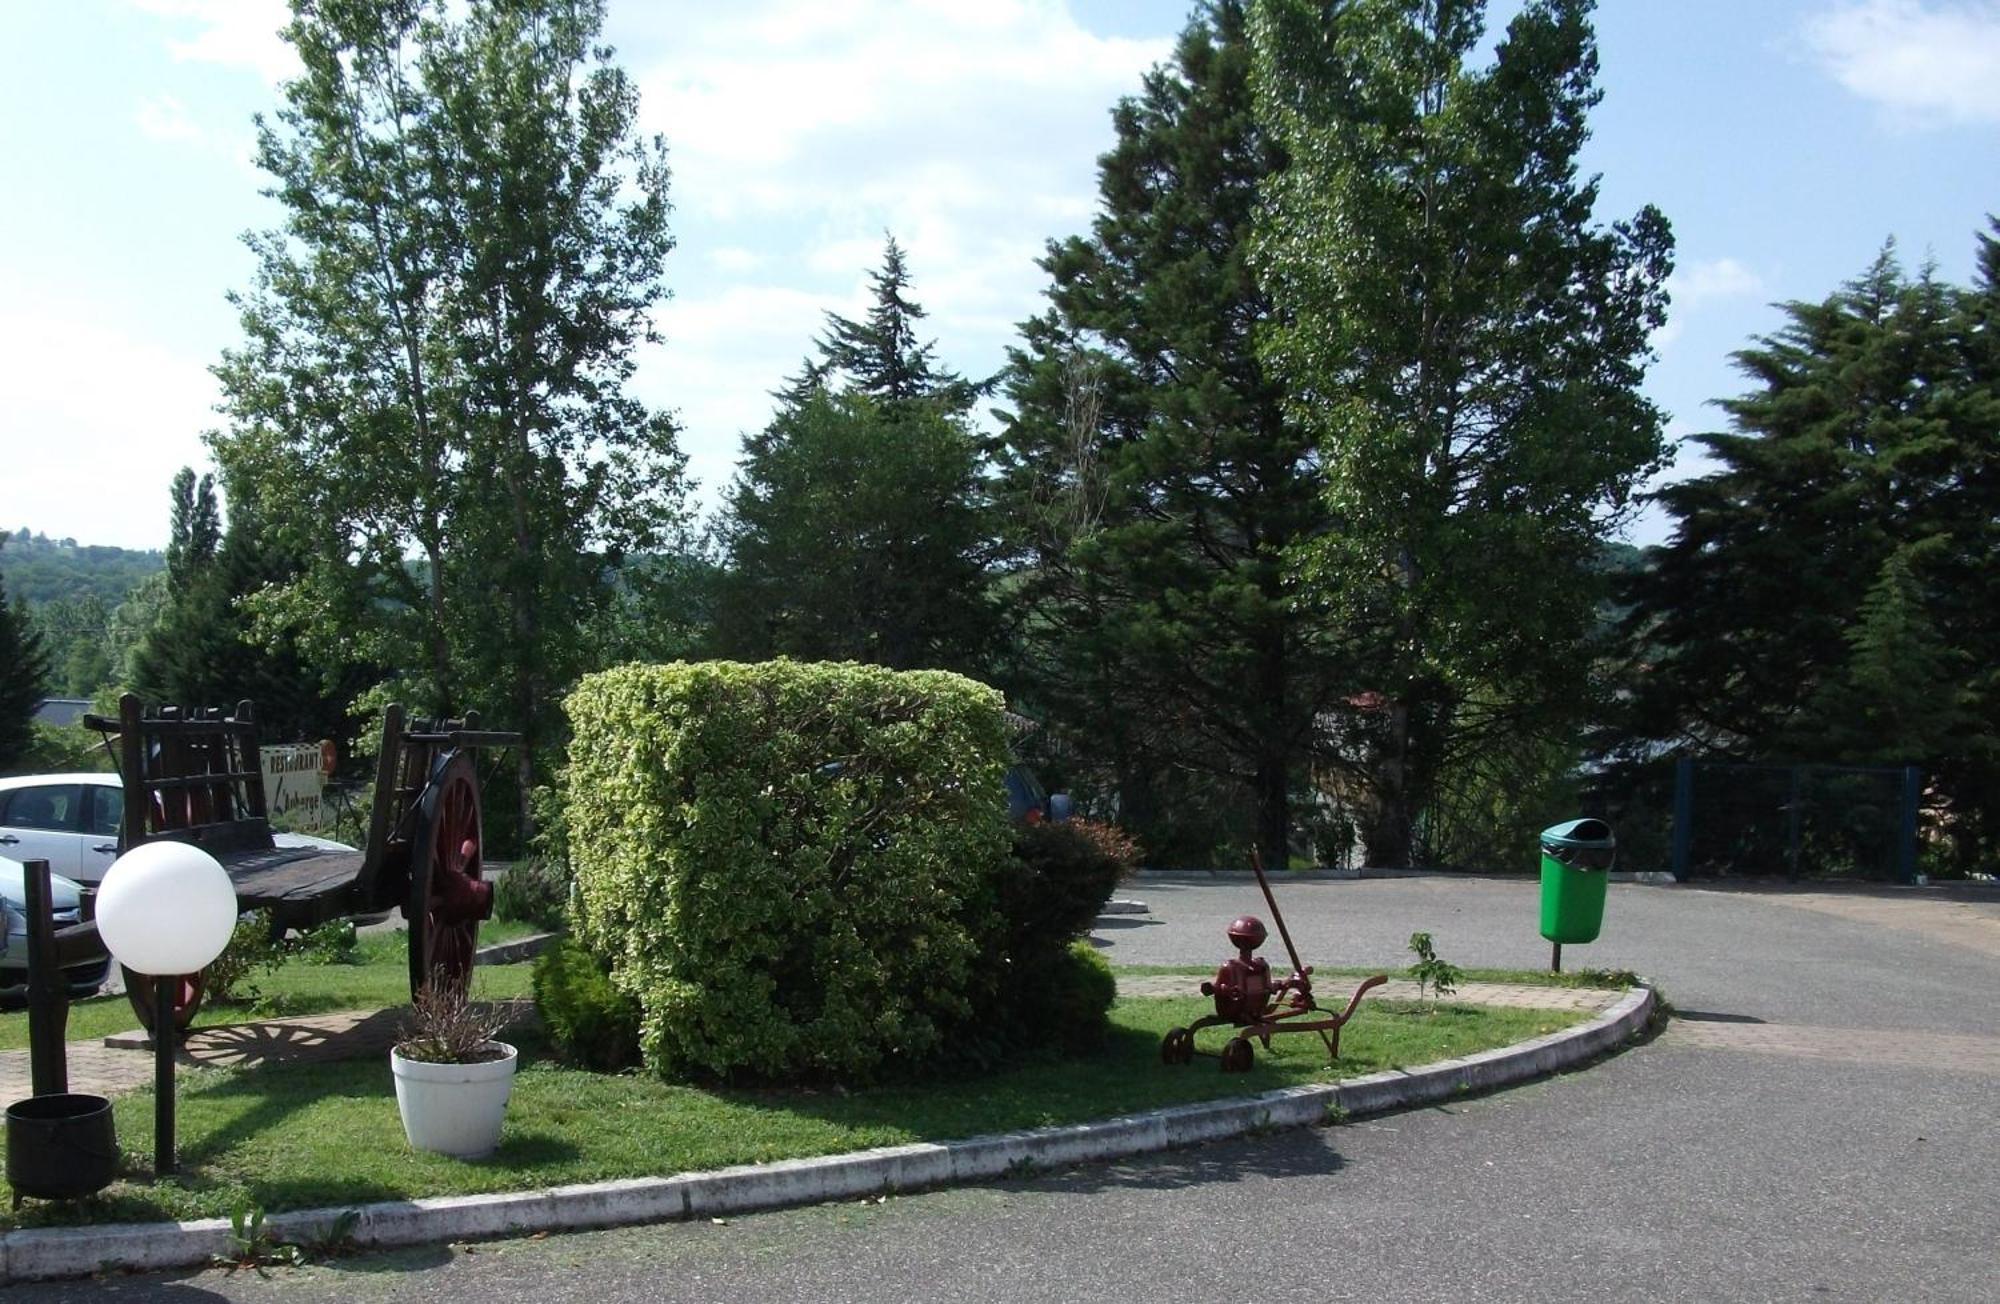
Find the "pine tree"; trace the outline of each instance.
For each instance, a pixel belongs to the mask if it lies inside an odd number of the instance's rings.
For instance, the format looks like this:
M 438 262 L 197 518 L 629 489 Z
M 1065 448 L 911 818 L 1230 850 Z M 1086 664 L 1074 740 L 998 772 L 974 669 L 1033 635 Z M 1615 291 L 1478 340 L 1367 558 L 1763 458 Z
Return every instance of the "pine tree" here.
M 1735 358 L 1758 388 L 1722 404 L 1736 429 L 1696 437 L 1718 470 L 1665 487 L 1656 497 L 1677 522 L 1672 538 L 1628 588 L 1628 629 L 1647 668 L 1632 708 L 1635 733 L 1744 759 L 1791 759 L 1829 736 L 1814 705 L 1840 693 L 1864 596 L 1876 589 L 1899 542 L 1914 544 L 1930 530 L 1922 504 L 1935 471 L 1912 458 L 1944 435 L 1941 401 L 1954 388 L 1948 305 L 1930 278 L 1911 284 L 1887 248 L 1863 275 L 1820 304 L 1787 304 L 1788 325 Z
M 994 625 L 985 576 L 991 550 L 978 443 L 964 415 L 977 388 L 934 363 L 932 343 L 919 343 L 915 329 L 924 312 L 908 295 L 908 265 L 892 237 L 875 280 L 877 304 L 864 324 L 827 313 L 828 328 L 799 373 L 776 392 L 780 409 L 766 429 L 744 437 L 743 455 L 720 532 L 729 563 L 719 585 L 716 643 L 728 656 L 863 660 L 900 668 L 982 669 L 991 659 Z
M 0 773 L 10 772 L 31 749 L 34 741 L 34 715 L 42 699 L 49 677 L 48 659 L 36 632 L 31 628 L 23 611 L 7 597 L 4 574 L 0 574 Z M 4 536 L 0 536 L 0 562 L 4 562 Z
M 1017 600 L 1025 657 L 1016 671 L 1019 697 L 1039 712 L 1085 768 L 1104 772 L 1123 820 L 1159 855 L 1207 859 L 1215 848 L 1198 844 L 1228 827 L 1185 828 L 1191 805 L 1179 776 L 1199 773 L 1195 788 L 1253 810 L 1254 837 L 1268 865 L 1285 864 L 1291 839 L 1291 792 L 1304 784 L 1320 716 L 1347 691 L 1344 667 L 1324 613 L 1287 584 L 1287 551 L 1327 528 L 1309 434 L 1284 418 L 1281 387 L 1256 357 L 1253 335 L 1270 313 L 1249 261 L 1252 216 L 1263 186 L 1283 165 L 1281 151 L 1253 119 L 1244 5 L 1227 0 L 1200 8 L 1181 37 L 1172 61 L 1149 72 L 1142 91 L 1113 110 L 1117 143 L 1099 162 L 1100 211 L 1090 234 L 1051 243 L 1041 265 L 1051 278 L 1049 312 L 1025 324 L 1005 382 L 1015 410 L 1002 435 L 1003 492 L 1025 570 Z
M 1598 181 L 1577 175 L 1598 66 L 1588 0 L 1529 0 L 1510 22 L 1489 66 L 1470 65 L 1485 36 L 1485 0 L 1259 0 L 1251 7 L 1258 112 L 1291 161 L 1268 189 L 1257 259 L 1275 319 L 1263 339 L 1267 364 L 1286 387 L 1292 415 L 1316 435 L 1334 527 L 1299 550 L 1312 586 L 1370 651 L 1370 709 L 1351 720 L 1373 808 L 1365 836 L 1372 864 L 1409 864 L 1417 819 L 1453 758 L 1486 737 L 1564 736 L 1578 722 L 1601 548 L 1637 486 L 1664 462 L 1661 414 L 1639 393 L 1651 332 L 1663 323 L 1672 241 L 1665 219 L 1652 207 L 1606 229 L 1595 224 Z
M 927 314 L 908 294 L 909 273 L 904 253 L 892 235 L 886 236 L 882 268 L 870 275 L 874 304 L 860 323 L 829 311 L 826 331 L 817 342 L 821 357 L 817 363 L 808 361 L 799 380 L 788 383 L 786 393 L 823 382 L 830 374 L 844 377 L 848 388 L 891 405 L 923 398 L 941 399 L 954 410 L 968 409 L 977 391 L 954 372 L 939 369 L 934 362 L 935 341 L 919 341 L 918 325 Z
M 1754 389 L 1722 404 L 1735 428 L 1697 438 L 1718 468 L 1656 495 L 1676 521 L 1675 533 L 1627 587 L 1631 705 L 1621 725 L 1627 750 L 1641 755 L 1667 745 L 1751 760 L 1919 765 L 1964 864 L 1979 864 L 2000 832 L 2000 579 L 2000 445 L 2000 355 L 1992 335 L 1999 318 L 2000 244 L 1982 234 L 1975 282 L 1968 291 L 1941 284 L 1932 269 L 1908 278 L 1888 247 L 1863 274 L 1820 303 L 1789 303 L 1786 326 L 1736 356 Z

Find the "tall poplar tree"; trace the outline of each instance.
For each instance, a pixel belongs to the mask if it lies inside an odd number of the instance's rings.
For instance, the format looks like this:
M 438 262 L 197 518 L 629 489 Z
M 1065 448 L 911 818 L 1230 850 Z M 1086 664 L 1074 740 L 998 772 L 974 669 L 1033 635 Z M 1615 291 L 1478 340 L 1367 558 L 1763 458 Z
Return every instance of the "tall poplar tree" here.
M 1448 765 L 1484 738 L 1566 733 L 1583 698 L 1584 643 L 1600 588 L 1593 562 L 1636 486 L 1664 462 L 1661 414 L 1639 394 L 1651 331 L 1663 323 L 1672 244 L 1666 220 L 1652 207 L 1606 228 L 1594 222 L 1598 183 L 1577 173 L 1598 66 L 1588 0 L 1529 0 L 1509 24 L 1488 67 L 1469 64 L 1484 35 L 1485 0 L 1256 0 L 1252 8 L 1258 114 L 1290 156 L 1263 212 L 1258 259 L 1276 322 L 1263 341 L 1268 365 L 1286 387 L 1290 413 L 1316 435 L 1334 527 L 1299 551 L 1309 579 L 1371 648 L 1369 710 L 1353 714 L 1354 768 L 1370 790 L 1373 813 L 1364 834 L 1372 863 L 1408 864 L 1416 819 Z
M 1015 410 L 1002 435 L 1003 482 L 1022 560 L 1019 691 L 1086 765 L 1107 771 L 1123 821 L 1162 852 L 1201 856 L 1192 831 L 1171 828 L 1185 809 L 1169 797 L 1179 772 L 1199 772 L 1207 790 L 1246 795 L 1264 862 L 1283 866 L 1291 839 L 1293 791 L 1304 784 L 1320 715 L 1346 691 L 1335 629 L 1287 580 L 1287 552 L 1326 528 L 1311 433 L 1285 418 L 1281 387 L 1256 355 L 1253 336 L 1270 312 L 1249 260 L 1252 217 L 1263 187 L 1283 166 L 1282 151 L 1252 115 L 1244 5 L 1224 0 L 1198 9 L 1173 55 L 1112 113 L 1118 142 L 1099 162 L 1100 211 L 1089 235 L 1051 242 L 1041 264 L 1051 277 L 1049 311 L 1026 324 L 1005 382 Z
M 327 652 L 398 667 L 397 691 L 430 713 L 483 707 L 489 720 L 526 732 L 518 757 L 523 819 L 537 751 L 556 740 L 559 691 L 580 668 L 580 629 L 605 600 L 619 554 L 654 547 L 681 516 L 683 462 L 670 420 L 627 393 L 635 346 L 654 337 L 650 312 L 666 294 L 662 267 L 670 246 L 664 143 L 636 136 L 637 90 L 600 45 L 602 0 L 407 0 L 398 4 L 326 5 L 297 0 L 286 35 L 304 64 L 274 122 L 260 121 L 258 159 L 287 215 L 283 228 L 250 238 L 259 272 L 239 302 L 245 339 L 218 367 L 231 428 L 212 443 L 229 483 L 260 495 L 258 515 L 310 560 L 305 575 L 265 603 L 266 614 L 312 632 Z

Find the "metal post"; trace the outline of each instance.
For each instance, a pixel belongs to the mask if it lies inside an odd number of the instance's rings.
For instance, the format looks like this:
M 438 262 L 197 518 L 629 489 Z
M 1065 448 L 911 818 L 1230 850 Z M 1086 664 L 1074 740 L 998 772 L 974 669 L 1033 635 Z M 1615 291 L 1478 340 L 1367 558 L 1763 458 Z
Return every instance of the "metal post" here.
M 1677 760 L 1672 849 L 1672 870 L 1677 881 L 1685 881 L 1688 877 L 1692 838 L 1693 780 L 1693 760 L 1684 757 Z
M 1801 767 L 1796 765 L 1789 768 L 1788 832 L 1788 876 L 1796 880 L 1800 874 L 1801 824 L 1802 816 Z
M 1912 765 L 1903 768 L 1902 797 L 1900 815 L 1898 865 L 1901 879 L 1906 883 L 1916 883 L 1917 827 L 1922 784 L 1920 770 Z
M 1562 942 L 1552 942 L 1551 973 L 1561 973 Z
M 36 1096 L 68 1093 L 64 1032 L 68 1010 L 67 994 L 60 973 L 60 961 L 55 942 L 49 861 L 43 858 L 24 862 L 24 890 L 27 915 L 27 993 L 32 1092 Z
M 155 1134 L 155 1179 L 175 1173 L 176 1168 L 174 1089 L 174 1053 L 175 1049 L 174 998 L 179 979 L 173 976 L 163 975 L 155 978 L 155 998 L 153 1040 L 155 1049 L 156 1099 Z

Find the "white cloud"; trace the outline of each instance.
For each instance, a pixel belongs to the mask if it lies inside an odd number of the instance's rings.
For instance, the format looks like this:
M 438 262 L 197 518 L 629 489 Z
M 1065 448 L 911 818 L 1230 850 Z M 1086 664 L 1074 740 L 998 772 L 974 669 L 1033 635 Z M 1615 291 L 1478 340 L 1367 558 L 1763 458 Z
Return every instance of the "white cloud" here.
M 1040 310 L 1046 277 L 1034 264 L 1046 240 L 1086 229 L 1096 203 L 1095 158 L 1114 142 L 1108 112 L 1119 97 L 1139 93 L 1143 71 L 1171 55 L 1172 35 L 1143 40 L 1099 36 L 1084 28 L 1061 0 L 745 0 L 711 9 L 613 8 L 607 35 L 640 88 L 644 128 L 666 136 L 671 154 L 676 227 L 694 262 L 673 276 L 680 298 L 660 315 L 669 346 L 641 365 L 641 384 L 681 412 L 692 466 L 714 488 L 727 478 L 739 433 L 761 427 L 771 414 L 768 392 L 795 371 L 829 309 L 852 315 L 866 309 L 867 274 L 880 263 L 885 229 L 903 246 L 942 364 L 976 375 L 999 367 L 1016 323 Z M 1162 27 L 1177 27 L 1184 14 L 1163 8 Z M 728 277 L 757 281 L 723 289 Z
M 172 96 L 160 96 L 141 102 L 135 114 L 135 123 L 142 134 L 151 139 L 165 142 L 202 140 L 203 132 L 190 117 L 184 105 Z
M 0 282 L 0 445 L 8 450 L 9 478 L 14 484 L 33 486 L 32 500 L 14 500 L 14 515 L 51 535 L 130 547 L 157 547 L 166 532 L 166 486 L 179 466 L 208 464 L 199 432 L 216 424 L 217 385 L 207 371 L 207 360 L 119 330 L 115 305 L 78 303 L 72 289 Z
M 174 21 L 181 30 L 192 28 L 192 35 L 168 42 L 169 52 L 175 60 L 208 63 L 251 70 L 271 85 L 298 74 L 300 69 L 295 52 L 277 34 L 291 19 L 285 0 L 130 0 L 139 10 Z
M 2000 124 L 2000 4 L 1993 0 L 1847 0 L 1806 23 L 1805 41 L 1826 71 L 1852 93 L 1889 109 L 1899 120 L 1916 126 L 1940 123 Z
M 1655 347 L 1664 351 L 1682 336 L 1684 316 L 1698 312 L 1705 304 L 1766 294 L 1766 282 L 1753 268 L 1730 256 L 1714 259 L 1684 263 L 1676 268 L 1667 285 L 1670 300 L 1669 321 L 1652 338 Z

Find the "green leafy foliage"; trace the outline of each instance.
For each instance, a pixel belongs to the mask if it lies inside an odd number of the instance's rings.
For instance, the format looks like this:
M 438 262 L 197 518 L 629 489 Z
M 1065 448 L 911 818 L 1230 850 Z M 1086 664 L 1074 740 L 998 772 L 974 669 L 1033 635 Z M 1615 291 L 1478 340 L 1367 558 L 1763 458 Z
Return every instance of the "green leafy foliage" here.
M 1005 727 L 998 693 L 950 673 L 782 662 L 628 665 L 586 677 L 566 701 L 573 737 L 561 785 L 577 892 L 574 923 L 581 943 L 609 962 L 613 982 L 640 1002 L 644 1062 L 660 1073 L 860 1079 L 924 1067 L 979 1010 L 980 993 L 991 984 L 984 957 L 1001 932 L 993 897 L 1008 854 L 1004 791 Z
M 1902 269 L 1892 246 L 1824 301 L 1787 304 L 1785 325 L 1736 355 L 1751 388 L 1723 404 L 1732 428 L 1695 437 L 1713 469 L 1662 489 L 1656 497 L 1675 521 L 1674 535 L 1625 586 L 1629 706 L 1608 751 L 1638 789 L 1647 763 L 1670 747 L 1735 760 L 1920 766 L 1928 773 L 1926 803 L 1960 870 L 1989 863 L 2000 820 L 2000 623 L 1994 556 L 2000 540 L 1994 432 L 2000 419 L 2000 225 L 1978 236 L 1974 282 L 1963 288 Z
M 1251 269 L 1252 220 L 1262 189 L 1284 164 L 1282 150 L 1253 117 L 1244 5 L 1227 0 L 1199 8 L 1172 56 L 1112 112 L 1117 143 L 1099 161 L 1099 213 L 1089 233 L 1050 243 L 1040 264 L 1050 277 L 1048 313 L 1025 323 L 1004 382 L 1015 411 L 1004 428 L 998 457 L 1009 544 L 1025 566 L 1008 608 L 1019 617 L 1009 662 L 1010 697 L 1047 724 L 1053 753 L 1040 759 L 1085 796 L 1111 801 L 1158 863 L 1212 865 L 1218 853 L 1253 836 L 1270 867 L 1285 865 L 1295 829 L 1294 791 L 1303 783 L 1320 716 L 1353 689 L 1340 626 L 1288 579 L 1287 551 L 1328 528 L 1311 429 L 1285 419 L 1282 385 L 1257 356 L 1253 339 L 1271 308 Z
M 639 1001 L 613 984 L 608 966 L 569 938 L 560 938 L 537 958 L 533 972 L 533 994 L 543 1022 L 557 1049 L 571 1062 L 603 1071 L 617 1071 L 639 1060 Z
M 566 862 L 537 855 L 513 863 L 499 876 L 494 893 L 494 913 L 499 918 L 527 923 L 547 931 L 559 931 L 565 927 L 566 911 L 571 892 L 572 878 Z
M 284 944 L 272 935 L 269 911 L 256 911 L 240 919 L 223 951 L 203 972 L 206 1002 L 245 1004 L 257 1002 L 261 994 L 257 981 L 258 974 L 269 974 L 283 965 L 288 957 Z
M 1653 207 L 1607 227 L 1596 224 L 1599 182 L 1578 172 L 1598 63 L 1588 0 L 1527 0 L 1509 22 L 1488 65 L 1472 62 L 1485 45 L 1485 0 L 1356 0 L 1330 7 L 1313 0 L 1259 0 L 1250 8 L 1257 116 L 1289 158 L 1267 187 L 1256 250 L 1260 278 L 1274 310 L 1260 344 L 1267 367 L 1286 387 L 1288 415 L 1316 437 L 1329 507 L 1339 526 L 1298 549 L 1308 583 L 1362 646 L 1369 693 L 1345 705 L 1333 750 L 1368 816 L 1363 832 L 1372 864 L 1409 864 L 1415 823 L 1452 755 L 1499 731 L 1559 738 L 1576 726 L 1587 692 L 1588 647 L 1600 589 L 1595 561 L 1639 485 L 1665 461 L 1661 414 L 1640 392 L 1652 332 L 1663 323 L 1673 237 Z
M 1062 946 L 1087 932 L 1121 878 L 1136 867 L 1137 846 L 1114 826 L 1078 818 L 1060 822 L 1044 822 L 1019 828 L 1014 835 L 1013 864 L 1002 883 L 1001 906 L 1018 947 L 1046 939 Z
M 1116 988 L 1108 967 L 1085 937 L 1118 882 L 1137 865 L 1137 845 L 1114 826 L 1081 819 L 1031 825 L 1015 830 L 1012 860 L 1000 879 L 997 902 L 1005 927 L 1005 944 L 992 955 L 1000 987 L 986 1034 L 988 1055 L 1018 1055 L 1052 1047 L 1067 1054 L 1086 1051 L 1101 1041 Z
M 0 576 L 0 773 L 8 772 L 22 761 L 35 746 L 33 715 L 44 694 L 49 672 L 48 658 L 37 634 L 26 620 L 21 609 L 9 600 L 4 579 Z
M 1437 956 L 1431 934 L 1424 931 L 1416 931 L 1410 937 L 1407 948 L 1418 958 L 1407 970 L 1410 977 L 1418 982 L 1420 1000 L 1427 986 L 1432 1000 L 1453 994 L 1463 975 L 1461 969 Z
M 229 428 L 211 440 L 233 505 L 248 496 L 304 562 L 300 574 L 257 595 L 262 625 L 295 633 L 321 665 L 357 660 L 395 668 L 399 696 L 423 715 L 455 715 L 478 706 L 494 724 L 524 732 L 514 785 L 524 804 L 540 749 L 558 743 L 560 690 L 588 663 L 587 629 L 613 593 L 619 557 L 661 547 L 682 524 L 683 472 L 672 419 L 631 395 L 632 354 L 655 337 L 652 313 L 666 293 L 668 177 L 664 142 L 638 132 L 638 91 L 601 42 L 603 0 L 335 5 L 297 1 L 286 35 L 303 67 L 273 119 L 260 121 L 257 160 L 283 213 L 283 227 L 250 238 L 257 276 L 237 299 L 245 339 L 217 368 Z

